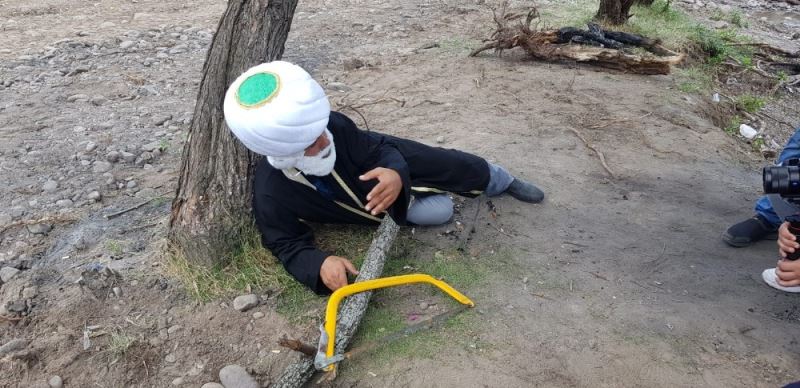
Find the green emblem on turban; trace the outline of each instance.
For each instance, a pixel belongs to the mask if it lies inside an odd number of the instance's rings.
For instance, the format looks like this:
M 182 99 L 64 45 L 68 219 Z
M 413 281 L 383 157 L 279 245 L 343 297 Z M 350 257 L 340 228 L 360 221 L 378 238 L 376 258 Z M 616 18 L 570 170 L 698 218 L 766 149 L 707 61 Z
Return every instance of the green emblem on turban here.
M 276 74 L 269 72 L 261 72 L 250 76 L 242 82 L 237 91 L 237 100 L 240 105 L 246 108 L 252 108 L 260 106 L 267 103 L 278 94 L 280 87 L 280 78 Z

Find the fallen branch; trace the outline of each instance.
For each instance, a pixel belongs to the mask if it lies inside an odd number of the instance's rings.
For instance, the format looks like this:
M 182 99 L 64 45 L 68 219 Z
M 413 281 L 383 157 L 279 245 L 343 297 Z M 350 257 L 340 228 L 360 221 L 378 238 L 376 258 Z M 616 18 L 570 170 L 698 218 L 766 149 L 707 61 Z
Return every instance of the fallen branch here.
M 387 253 L 394 241 L 399 229 L 398 225 L 387 215 L 378 229 L 377 234 L 368 250 L 356 282 L 374 279 L 381 276 Z M 337 322 L 336 354 L 343 353 L 352 339 L 366 311 L 372 292 L 365 292 L 348 297 L 342 304 Z M 271 387 L 276 388 L 301 387 L 312 377 L 315 371 L 312 357 L 302 356 L 298 361 L 286 367 L 283 373 Z
M 606 162 L 604 154 L 586 140 L 584 136 L 577 130 L 573 128 L 567 128 L 572 132 L 581 140 L 582 140 L 586 147 L 594 151 L 597 156 L 598 156 L 603 167 L 608 173 L 612 178 L 616 179 L 616 175 L 614 173 L 610 168 Z
M 494 17 L 497 28 L 485 45 L 471 52 L 470 56 L 474 57 L 483 51 L 493 49 L 499 53 L 507 49 L 522 47 L 531 57 L 549 61 L 568 61 L 585 62 L 604 67 L 641 74 L 669 74 L 672 65 L 680 63 L 685 56 L 672 51 L 662 46 L 659 41 L 642 36 L 615 31 L 602 30 L 597 24 L 588 24 L 588 31 L 568 27 L 557 30 L 539 30 L 530 23 L 540 15 L 534 6 L 522 23 L 522 14 L 506 13 L 507 3 L 503 2 L 499 16 L 493 9 Z M 640 47 L 648 52 L 643 54 L 635 54 L 630 51 L 629 47 Z M 510 26 L 510 22 L 520 20 L 517 25 Z

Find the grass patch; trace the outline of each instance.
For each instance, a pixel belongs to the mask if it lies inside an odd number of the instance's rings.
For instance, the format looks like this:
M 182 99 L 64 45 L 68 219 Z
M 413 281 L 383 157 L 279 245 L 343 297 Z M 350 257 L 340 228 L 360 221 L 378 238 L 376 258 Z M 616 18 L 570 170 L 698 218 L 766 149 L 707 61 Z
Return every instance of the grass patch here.
M 724 128 L 725 132 L 729 134 L 730 135 L 734 135 L 739 132 L 739 128 L 742 123 L 742 120 L 740 116 L 736 115 L 732 117 L 731 118 L 729 124 Z
M 708 68 L 708 65 L 700 65 L 683 68 L 678 68 L 675 72 L 679 90 L 688 93 L 696 93 L 711 90 L 714 84 L 712 73 Z
M 736 98 L 736 104 L 738 108 L 740 108 L 749 113 L 755 113 L 762 109 L 766 104 L 766 100 L 761 97 L 747 94 L 743 94 Z
M 124 355 L 131 347 L 136 341 L 136 337 L 125 334 L 120 331 L 115 331 L 110 333 L 108 345 L 108 351 L 116 357 L 120 357 Z
M 112 254 L 116 256 L 118 256 L 122 255 L 123 251 L 123 247 L 121 242 L 116 240 L 107 240 L 105 244 L 106 249 Z

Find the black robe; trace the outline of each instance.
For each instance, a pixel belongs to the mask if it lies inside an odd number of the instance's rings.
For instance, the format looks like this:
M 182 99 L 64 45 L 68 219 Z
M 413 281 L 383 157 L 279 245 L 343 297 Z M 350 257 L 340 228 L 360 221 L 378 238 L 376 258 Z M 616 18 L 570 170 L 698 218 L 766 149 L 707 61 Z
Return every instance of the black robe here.
M 372 132 L 362 131 L 346 115 L 331 111 L 328 128 L 332 135 L 336 151 L 334 172 L 324 177 L 308 177 L 293 170 L 282 171 L 274 168 L 264 158 L 257 167 L 254 186 L 253 211 L 264 245 L 279 259 L 290 274 L 319 294 L 331 293 L 319 276 L 321 264 L 330 255 L 314 247 L 312 229 L 302 221 L 353 224 L 377 224 L 381 218 L 372 216 L 362 207 L 367 203 L 366 196 L 376 184 L 377 180 L 363 182 L 357 177 L 379 166 L 398 171 L 403 183 L 403 190 L 387 212 L 399 225 L 405 225 L 407 211 L 411 197 L 446 192 L 467 196 L 478 196 L 489 184 L 489 166 L 483 158 L 456 150 L 431 147 L 417 142 Z M 326 189 L 324 194 L 316 188 L 321 184 Z

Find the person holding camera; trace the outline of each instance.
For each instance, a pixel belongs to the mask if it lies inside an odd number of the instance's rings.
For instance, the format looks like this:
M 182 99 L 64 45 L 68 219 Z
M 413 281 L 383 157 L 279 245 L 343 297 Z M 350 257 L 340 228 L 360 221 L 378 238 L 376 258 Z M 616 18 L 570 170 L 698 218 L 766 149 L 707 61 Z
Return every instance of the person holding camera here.
M 778 239 L 780 259 L 775 268 L 770 268 L 763 271 L 762 277 L 767 284 L 775 288 L 789 292 L 800 292 L 800 261 L 791 257 L 795 250 L 800 251 L 800 246 L 795 235 L 790 230 L 790 222 L 784 222 L 779 214 L 786 215 L 797 214 L 797 209 L 776 195 L 764 195 L 757 200 L 754 208 L 755 216 L 733 225 L 724 232 L 722 238 L 724 242 L 734 247 L 746 247 L 765 239 Z M 800 158 L 800 127 L 790 138 L 776 161 L 776 165 L 795 164 L 790 160 Z

